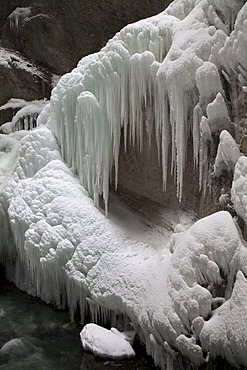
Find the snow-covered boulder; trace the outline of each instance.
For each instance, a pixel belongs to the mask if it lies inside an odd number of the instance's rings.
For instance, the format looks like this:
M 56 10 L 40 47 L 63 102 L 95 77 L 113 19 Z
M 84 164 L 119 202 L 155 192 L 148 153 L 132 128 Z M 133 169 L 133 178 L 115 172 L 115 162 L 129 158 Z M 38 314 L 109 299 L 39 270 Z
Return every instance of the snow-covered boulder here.
M 82 345 L 85 350 L 89 350 L 97 356 L 108 358 L 117 359 L 127 358 L 135 356 L 135 353 L 129 341 L 129 337 L 127 334 L 119 332 L 116 328 L 112 328 L 108 330 L 95 324 L 87 324 L 83 329 L 80 334 Z

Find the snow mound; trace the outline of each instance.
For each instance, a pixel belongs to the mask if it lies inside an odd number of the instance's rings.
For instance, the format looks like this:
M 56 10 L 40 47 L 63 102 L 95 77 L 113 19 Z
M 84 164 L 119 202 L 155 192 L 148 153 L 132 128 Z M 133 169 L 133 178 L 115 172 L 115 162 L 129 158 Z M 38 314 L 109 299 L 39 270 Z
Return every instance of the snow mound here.
M 214 166 L 214 175 L 218 176 L 225 170 L 230 172 L 232 171 L 233 173 L 236 164 L 241 154 L 239 147 L 228 131 L 224 130 L 223 130 L 220 135 L 220 140 Z
M 68 305 L 72 317 L 79 306 L 83 322 L 86 311 L 90 313 L 93 322 L 110 320 L 114 327 L 117 323 L 117 318 L 120 314 L 124 316 L 127 324 L 131 323 L 135 331 L 140 337 L 157 364 L 164 368 L 171 362 L 176 362 L 178 352 L 189 358 L 194 364 L 199 365 L 205 363 L 207 351 L 214 357 L 219 353 L 227 358 L 232 364 L 247 365 L 244 355 L 230 357 L 223 349 L 224 343 L 216 351 L 211 348 L 218 343 L 210 337 L 212 345 L 206 345 L 202 331 L 205 325 L 210 323 L 214 318 L 214 310 L 218 307 L 222 310 L 234 296 L 234 289 L 238 289 L 234 282 L 238 271 L 246 273 L 247 250 L 241 241 L 238 230 L 229 212 L 220 212 L 198 221 L 186 231 L 173 234 L 169 241 L 159 246 L 135 240 L 129 236 L 128 232 L 106 217 L 96 208 L 87 193 L 62 160 L 55 137 L 47 127 L 42 126 L 32 131 L 21 140 L 18 159 L 12 177 L 3 189 L 3 197 L 15 243 L 4 253 L 8 253 L 8 277 L 22 289 L 62 308 Z M 224 330 L 235 330 L 232 322 L 227 319 L 224 323 Z M 232 342 L 229 338 L 228 347 L 234 351 L 235 339 L 238 335 L 237 330 Z M 247 332 L 243 331 L 242 338 L 247 337 Z M 11 267 L 11 260 L 15 267 L 14 273 Z
M 97 356 L 103 357 L 107 358 L 120 359 L 127 357 L 134 357 L 135 353 L 132 347 L 126 337 L 125 333 L 120 333 L 117 329 L 113 328 L 109 330 L 94 324 L 87 324 L 83 329 L 80 334 L 82 345 L 85 350 L 89 350 Z

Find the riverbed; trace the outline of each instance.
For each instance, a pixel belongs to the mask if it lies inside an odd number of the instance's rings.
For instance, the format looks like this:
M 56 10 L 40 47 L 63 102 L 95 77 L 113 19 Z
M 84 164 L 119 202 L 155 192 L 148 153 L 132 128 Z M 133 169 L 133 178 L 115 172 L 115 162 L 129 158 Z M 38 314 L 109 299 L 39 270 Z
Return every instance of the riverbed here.
M 69 312 L 57 310 L 51 306 L 46 304 L 39 299 L 31 296 L 17 289 L 14 285 L 4 281 L 0 286 L 0 370 L 27 370 L 31 369 L 38 370 L 145 370 L 156 370 L 151 358 L 147 356 L 143 348 L 137 344 L 135 349 L 137 356 L 133 359 L 118 361 L 103 359 L 98 358 L 82 349 L 79 334 L 82 329 L 82 325 L 78 322 L 72 323 L 70 321 Z

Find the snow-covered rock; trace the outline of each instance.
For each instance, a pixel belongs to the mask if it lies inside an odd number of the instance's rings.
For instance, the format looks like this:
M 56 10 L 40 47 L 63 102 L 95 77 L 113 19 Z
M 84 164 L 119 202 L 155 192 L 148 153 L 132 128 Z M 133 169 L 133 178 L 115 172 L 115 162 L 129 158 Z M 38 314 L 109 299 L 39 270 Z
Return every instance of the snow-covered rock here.
M 8 251 L 10 260 L 14 257 L 15 273 L 8 265 L 8 276 L 21 288 L 61 307 L 69 306 L 72 318 L 79 305 L 83 322 L 86 309 L 90 312 L 93 321 L 110 319 L 113 325 L 117 314 L 123 314 L 146 345 L 148 353 L 152 355 L 156 363 L 164 367 L 170 361 L 177 361 L 174 352 L 179 351 L 197 365 L 205 362 L 204 352 L 208 351 L 214 356 L 217 352 L 211 351 L 200 338 L 205 322 L 209 323 L 215 306 L 225 305 L 232 292 L 234 279 L 239 270 L 245 272 L 246 249 L 242 242 L 237 228 L 229 213 L 221 212 L 204 218 L 185 231 L 173 234 L 168 243 L 158 244 L 137 240 L 109 217 L 108 219 L 96 208 L 86 192 L 62 160 L 56 140 L 48 128 L 42 126 L 28 133 L 20 142 L 19 155 L 12 178 L 3 189 L 4 203 L 6 207 L 15 243 Z M 245 357 L 236 355 L 233 359 L 227 356 L 228 361 L 246 366 Z M 227 344 L 235 347 L 235 339 Z M 225 353 L 219 349 L 220 354 L 225 357 Z M 228 325 L 227 319 L 223 324 Z M 242 337 L 247 336 L 243 331 Z
M 131 345 L 128 340 L 128 336 L 124 333 L 119 332 L 116 328 L 111 328 L 111 330 L 108 330 L 95 324 L 87 324 L 83 329 L 80 334 L 83 349 L 90 351 L 96 355 L 102 357 L 116 359 L 121 359 L 127 357 L 127 358 L 135 356 L 135 353 Z

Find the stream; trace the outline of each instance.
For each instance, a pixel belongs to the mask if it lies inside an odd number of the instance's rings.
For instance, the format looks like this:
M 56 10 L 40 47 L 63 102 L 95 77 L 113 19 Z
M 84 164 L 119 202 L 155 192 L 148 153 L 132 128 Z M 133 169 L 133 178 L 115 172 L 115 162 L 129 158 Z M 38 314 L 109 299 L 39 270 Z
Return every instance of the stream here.
M 4 281 L 0 283 L 0 370 L 27 370 L 31 369 L 40 370 L 152 370 L 156 369 L 151 358 L 147 356 L 144 349 L 139 345 L 134 348 L 137 354 L 134 359 L 115 361 L 98 358 L 82 349 L 79 334 L 83 327 L 78 323 L 70 323 L 69 312 L 57 310 L 41 301 L 40 299 L 32 297 L 16 288 L 13 284 Z

